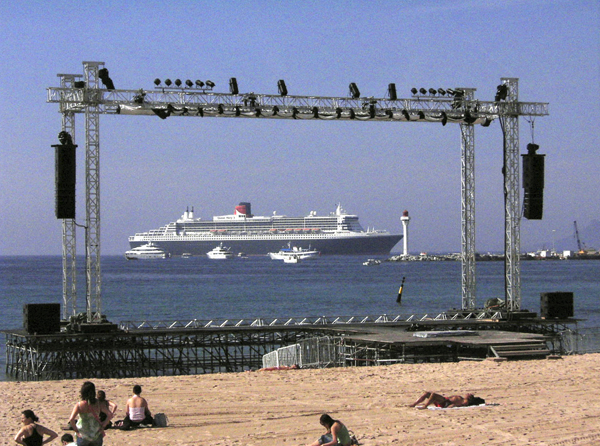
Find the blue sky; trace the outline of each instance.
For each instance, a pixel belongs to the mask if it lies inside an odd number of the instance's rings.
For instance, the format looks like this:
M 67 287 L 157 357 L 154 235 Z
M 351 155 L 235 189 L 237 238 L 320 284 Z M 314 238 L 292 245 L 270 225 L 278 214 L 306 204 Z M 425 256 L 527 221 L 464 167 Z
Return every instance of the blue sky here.
M 535 141 L 546 156 L 545 212 L 543 221 L 523 221 L 521 238 L 523 249 L 540 249 L 566 237 L 561 249 L 572 249 L 573 220 L 582 228 L 599 218 L 600 127 L 597 123 L 600 92 L 600 3 L 596 1 L 523 0 L 491 1 L 210 1 L 25 1 L 0 4 L 1 51 L 4 61 L 0 76 L 0 126 L 3 137 L 0 146 L 0 255 L 61 254 L 61 226 L 54 216 L 54 150 L 61 122 L 57 104 L 46 104 L 46 87 L 58 86 L 57 73 L 83 74 L 82 61 L 104 61 L 117 89 L 153 88 L 153 78 L 210 79 L 216 83 L 215 91 L 228 92 L 228 78 L 237 77 L 240 92 L 277 93 L 277 79 L 285 79 L 290 95 L 348 96 L 348 83 L 356 82 L 363 96 L 384 97 L 388 83 L 395 82 L 400 97 L 410 97 L 410 87 L 476 87 L 475 98 L 491 101 L 502 77 L 518 77 L 521 101 L 548 102 L 551 116 L 535 119 Z M 122 254 L 128 247 L 127 236 L 158 227 L 179 217 L 188 205 L 204 218 L 230 213 L 239 201 L 251 201 L 254 214 L 304 215 L 315 209 L 320 215 L 334 210 L 337 202 L 361 217 L 362 226 L 401 232 L 400 215 L 405 208 L 410 211 L 410 251 L 460 251 L 460 127 L 422 123 L 340 122 L 159 118 L 102 115 L 100 127 L 101 161 L 101 237 L 103 254 Z M 497 121 L 487 128 L 475 128 L 477 252 L 503 250 L 502 135 Z M 83 163 L 84 117 L 77 115 L 76 137 L 78 144 L 78 222 L 85 223 Z M 521 152 L 532 139 L 529 122 L 520 119 Z M 83 234 L 78 234 L 79 248 L 83 250 Z

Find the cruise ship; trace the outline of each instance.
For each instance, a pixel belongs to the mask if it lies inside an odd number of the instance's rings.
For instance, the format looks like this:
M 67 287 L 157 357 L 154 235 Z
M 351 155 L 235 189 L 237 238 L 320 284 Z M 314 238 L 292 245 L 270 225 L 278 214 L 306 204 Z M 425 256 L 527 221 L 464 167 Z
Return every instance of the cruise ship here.
M 354 254 L 387 255 L 402 238 L 402 234 L 392 234 L 385 230 L 364 230 L 360 224 L 358 216 L 349 214 L 338 204 L 336 210 L 325 216 L 319 216 L 314 210 L 304 217 L 289 217 L 275 213 L 270 216 L 254 216 L 251 211 L 251 203 L 243 202 L 236 206 L 232 215 L 214 216 L 211 221 L 194 217 L 194 210 L 187 209 L 179 219 L 159 228 L 139 233 L 129 237 L 129 244 L 132 249 L 150 242 L 174 256 L 180 256 L 184 253 L 194 255 L 203 255 L 221 243 L 227 246 L 234 252 L 243 252 L 249 255 L 266 255 L 270 252 L 276 252 L 289 244 L 301 246 L 309 245 L 323 255 L 341 255 Z

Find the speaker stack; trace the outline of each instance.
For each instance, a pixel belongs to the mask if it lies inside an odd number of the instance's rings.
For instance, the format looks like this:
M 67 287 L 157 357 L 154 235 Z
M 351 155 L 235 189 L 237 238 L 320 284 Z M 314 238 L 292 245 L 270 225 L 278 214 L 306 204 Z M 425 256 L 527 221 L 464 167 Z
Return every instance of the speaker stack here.
M 541 293 L 541 316 L 546 319 L 551 318 L 566 319 L 574 316 L 573 292 L 549 292 L 545 293 Z
M 30 334 L 51 334 L 60 332 L 60 303 L 50 303 L 48 304 L 25 304 L 23 310 L 23 319 L 24 329 Z
M 528 219 L 542 220 L 543 211 L 543 195 L 544 183 L 545 155 L 534 153 L 539 149 L 538 145 L 530 143 L 527 147 L 529 153 L 522 155 L 523 173 L 523 186 L 524 190 L 523 211 L 523 216 Z
M 75 219 L 75 214 L 76 192 L 75 190 L 76 182 L 76 145 L 68 144 L 62 144 L 60 145 L 54 145 L 55 151 L 55 210 L 56 218 L 61 219 Z

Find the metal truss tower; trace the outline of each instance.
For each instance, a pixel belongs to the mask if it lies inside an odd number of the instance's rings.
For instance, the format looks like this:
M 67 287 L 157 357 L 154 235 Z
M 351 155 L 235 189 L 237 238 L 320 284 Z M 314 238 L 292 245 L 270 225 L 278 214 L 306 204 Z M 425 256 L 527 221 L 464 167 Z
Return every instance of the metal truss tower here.
M 76 226 L 75 219 L 62 219 L 62 256 L 63 276 L 62 280 L 63 290 L 63 307 L 62 316 L 64 320 L 68 319 L 70 315 L 76 315 L 77 286 L 76 277 Z M 75 143 L 75 113 L 68 109 L 67 104 L 60 103 L 60 109 L 62 116 L 62 131 L 66 131 L 71 135 L 73 143 Z M 61 88 L 74 88 L 74 82 L 81 79 L 82 75 L 59 74 Z
M 99 123 L 100 115 L 99 102 L 101 98 L 99 94 L 99 69 L 105 64 L 101 62 L 84 62 L 84 77 L 86 84 L 88 96 L 85 105 L 86 155 L 85 159 L 86 193 L 86 272 L 87 276 L 86 289 L 87 322 L 97 322 L 101 320 L 101 286 L 100 241 L 100 148 L 99 133 Z
M 475 89 L 464 88 L 450 89 L 413 89 L 412 99 L 396 98 L 395 83 L 388 86 L 389 98 L 361 97 L 356 84 L 351 84 L 349 97 L 287 96 L 287 88 L 280 88 L 280 95 L 248 93 L 238 93 L 237 86 L 228 93 L 213 93 L 214 84 L 178 80 L 161 87 L 157 81 L 155 90 L 119 90 L 101 87 L 100 69 L 107 75 L 103 62 L 84 62 L 84 84 L 75 86 L 73 80 L 79 75 L 61 75 L 61 88 L 48 87 L 47 103 L 59 103 L 63 118 L 63 128 L 75 135 L 73 113 L 85 113 L 86 147 L 86 296 L 88 322 L 101 321 L 100 216 L 100 161 L 99 114 L 142 115 L 163 119 L 172 117 L 277 119 L 378 122 L 408 122 L 455 123 L 461 126 L 461 193 L 462 269 L 462 307 L 466 310 L 474 310 L 476 301 L 475 264 L 475 224 L 474 125 L 488 126 L 496 118 L 501 123 L 504 139 L 505 242 L 506 300 L 508 311 L 519 311 L 521 303 L 520 262 L 519 139 L 518 116 L 548 116 L 548 103 L 518 102 L 518 79 L 502 78 L 502 83 L 507 89 L 506 98 L 484 101 L 474 99 Z M 63 249 L 65 285 L 63 289 L 65 307 L 75 310 L 74 222 L 63 222 Z
M 462 279 L 462 310 L 475 310 L 476 289 L 475 234 L 475 161 L 474 126 L 470 124 L 460 124 L 461 134 L 461 241 Z M 466 99 L 470 101 L 474 99 L 474 89 L 464 89 Z
M 520 228 L 521 214 L 519 180 L 519 127 L 518 78 L 502 78 L 500 82 L 508 87 L 506 102 L 502 103 L 503 110 L 499 117 L 503 132 L 504 166 L 503 164 L 505 208 L 505 300 L 508 311 L 518 311 L 521 307 L 520 240 Z

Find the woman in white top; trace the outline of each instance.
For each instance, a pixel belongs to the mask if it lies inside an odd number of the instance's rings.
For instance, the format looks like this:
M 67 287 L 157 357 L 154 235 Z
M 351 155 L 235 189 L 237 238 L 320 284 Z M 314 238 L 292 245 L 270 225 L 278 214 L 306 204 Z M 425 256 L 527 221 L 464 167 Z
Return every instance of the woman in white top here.
M 125 410 L 126 410 L 126 416 L 123 421 L 122 430 L 128 430 L 132 427 L 136 427 L 140 425 L 146 425 L 153 426 L 154 422 L 146 400 L 140 396 L 142 390 L 140 385 L 135 385 L 133 388 L 134 395 L 128 399 Z

